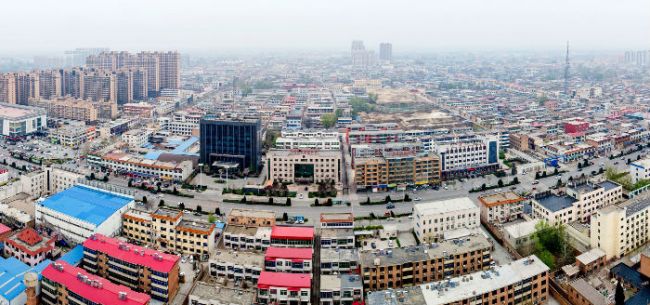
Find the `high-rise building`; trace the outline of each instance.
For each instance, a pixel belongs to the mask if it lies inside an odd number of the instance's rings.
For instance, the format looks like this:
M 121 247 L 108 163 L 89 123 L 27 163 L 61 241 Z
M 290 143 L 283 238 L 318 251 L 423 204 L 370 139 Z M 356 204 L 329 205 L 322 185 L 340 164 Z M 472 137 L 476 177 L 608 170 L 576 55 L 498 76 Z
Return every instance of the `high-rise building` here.
M 103 52 L 107 52 L 110 50 L 107 48 L 76 48 L 76 49 L 64 52 L 68 58 L 66 60 L 67 66 L 81 66 L 85 64 L 87 57 L 98 54 Z
M 352 66 L 357 67 L 365 68 L 373 64 L 375 59 L 375 55 L 374 51 L 366 50 L 363 41 L 357 40 L 352 42 L 351 50 Z
M 133 99 L 142 101 L 147 99 L 148 95 L 148 79 L 146 70 L 139 68 L 132 69 L 133 83 Z
M 28 105 L 29 99 L 36 98 L 40 98 L 39 87 L 39 74 L 34 72 L 33 74 L 32 72 L 26 73 L 21 72 L 13 74 L 15 78 L 16 96 L 16 103 L 23 105 Z
M 158 55 L 160 68 L 159 67 L 160 79 L 160 89 L 180 89 L 180 80 L 181 58 L 179 53 L 170 51 L 168 52 L 160 52 L 154 53 Z
M 91 71 L 86 71 L 83 75 L 83 90 L 80 98 L 95 101 L 116 101 L 116 76 L 108 71 L 96 70 Z
M 62 96 L 70 96 L 75 98 L 79 98 L 83 95 L 84 81 L 83 74 L 85 69 L 81 68 L 75 68 L 71 69 L 60 70 L 62 86 Z
M 133 72 L 129 69 L 123 68 L 116 72 L 116 87 L 117 103 L 120 105 L 124 104 L 129 103 L 133 100 L 133 79 L 134 81 Z
M 45 99 L 49 99 L 62 96 L 62 86 L 61 75 L 59 71 L 53 70 L 43 70 L 39 72 L 39 89 L 40 97 Z
M 200 122 L 200 159 L 202 163 L 212 165 L 216 163 L 217 166 L 229 167 L 235 164 L 240 172 L 249 170 L 256 173 L 259 169 L 261 160 L 261 122 L 259 119 L 255 120 L 233 119 L 223 119 L 212 117 L 205 117 Z
M 104 52 L 87 58 L 86 63 L 87 67 L 97 69 L 112 70 L 127 68 L 139 68 L 146 72 L 145 74 L 147 81 L 139 84 L 147 84 L 147 97 L 157 97 L 162 89 L 180 89 L 180 76 L 181 58 L 180 53 L 174 51 L 164 52 L 142 52 L 135 54 L 122 51 L 123 52 Z M 138 94 L 134 94 L 134 99 L 140 99 Z
M 392 60 L 392 44 L 390 43 L 380 43 L 380 50 L 379 59 L 384 62 L 391 62 Z
M 0 74 L 0 103 L 16 104 L 16 87 L 14 74 L 8 73 L 6 74 Z

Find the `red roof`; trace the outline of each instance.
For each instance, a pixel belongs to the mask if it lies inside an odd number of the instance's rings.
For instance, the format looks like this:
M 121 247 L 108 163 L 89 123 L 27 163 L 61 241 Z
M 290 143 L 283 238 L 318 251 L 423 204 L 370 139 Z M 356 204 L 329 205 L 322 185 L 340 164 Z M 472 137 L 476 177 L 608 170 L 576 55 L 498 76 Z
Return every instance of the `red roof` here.
M 169 273 L 179 261 L 179 256 L 164 253 L 150 249 L 145 248 L 122 242 L 114 238 L 110 238 L 100 234 L 96 234 L 86 240 L 83 244 L 84 248 L 94 250 L 123 261 L 137 265 L 147 267 L 158 272 Z M 162 259 L 155 259 L 159 257 Z
M 282 239 L 305 240 L 313 240 L 314 236 L 314 231 L 313 227 L 308 227 L 286 226 L 273 226 L 271 234 L 271 239 Z
M 260 289 L 266 289 L 270 287 L 284 287 L 291 290 L 291 288 L 295 289 L 306 288 L 308 289 L 311 288 L 311 278 L 310 274 L 302 273 L 288 273 L 276 272 L 262 271 L 259 277 L 257 287 Z
M 294 259 L 311 260 L 312 258 L 313 252 L 311 248 L 287 248 L 269 247 L 266 251 L 265 256 L 265 260 L 288 259 Z
M 146 294 L 136 292 L 125 286 L 114 284 L 104 278 L 91 274 L 80 268 L 70 265 L 64 261 L 60 260 L 55 263 L 48 265 L 42 272 L 42 276 L 63 286 L 67 287 L 67 289 L 95 303 L 102 304 L 144 305 L 149 303 L 151 297 Z M 119 292 L 126 292 L 126 300 L 119 300 Z M 90 281 L 83 281 L 78 278 L 79 274 L 85 276 Z M 59 264 L 63 267 L 62 271 L 57 270 L 53 264 Z M 91 281 L 97 281 L 98 285 L 93 286 Z
M 37 244 L 43 240 L 41 236 L 32 228 L 26 228 L 20 232 L 17 237 L 18 239 L 28 245 L 33 246 Z
M 3 234 L 4 234 L 11 231 L 11 227 L 10 229 L 9 227 L 5 225 L 0 223 L 0 235 Z

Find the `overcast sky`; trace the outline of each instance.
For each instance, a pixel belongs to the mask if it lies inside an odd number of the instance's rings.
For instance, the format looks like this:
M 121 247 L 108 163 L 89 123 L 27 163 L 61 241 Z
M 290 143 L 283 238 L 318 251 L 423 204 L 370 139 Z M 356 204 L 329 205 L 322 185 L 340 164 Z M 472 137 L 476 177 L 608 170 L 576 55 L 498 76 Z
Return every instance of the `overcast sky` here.
M 616 50 L 650 48 L 650 7 L 647 0 L 373 0 L 235 0 L 231 1 L 211 0 L 16 0 L 3 0 L 0 16 L 0 53 L 8 54 L 55 53 L 78 47 L 108 47 L 117 50 L 173 49 L 183 51 L 272 50 L 319 50 L 348 51 L 352 39 L 364 40 L 367 48 L 378 49 L 378 43 L 384 41 L 392 42 L 394 51 L 476 50 L 547 50 L 562 49 L 567 40 L 571 41 L 572 48 L 579 50 Z

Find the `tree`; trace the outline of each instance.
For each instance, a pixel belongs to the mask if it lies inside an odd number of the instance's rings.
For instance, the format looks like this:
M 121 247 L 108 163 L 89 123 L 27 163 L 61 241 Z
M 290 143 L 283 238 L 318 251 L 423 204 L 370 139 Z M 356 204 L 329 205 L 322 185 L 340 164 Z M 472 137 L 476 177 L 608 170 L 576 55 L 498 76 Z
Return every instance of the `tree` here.
M 558 179 L 556 184 L 556 188 L 557 186 L 558 188 L 562 186 L 562 180 L 560 179 Z
M 90 175 L 90 180 L 95 180 L 95 174 L 93 171 Z
M 369 196 L 368 195 L 366 202 L 369 206 L 371 204 L 371 200 Z
M 625 303 L 625 299 L 624 290 L 622 286 L 620 279 L 617 283 L 617 284 L 615 292 L 615 305 L 624 305 Z
M 577 167 L 579 168 L 577 169 L 581 169 L 583 167 L 581 163 L 578 163 Z
M 588 159 L 584 159 L 583 164 L 584 167 L 588 167 L 589 166 L 589 162 Z
M 133 181 L 134 180 L 130 179 L 128 181 L 128 187 L 132 187 Z
M 407 202 L 411 201 L 411 199 L 408 194 L 405 194 L 404 197 L 404 201 Z
M 202 206 L 201 205 L 197 205 L 196 210 L 197 212 L 201 213 L 202 211 Z
M 499 179 L 497 183 L 498 185 L 498 187 L 503 187 L 504 184 L 502 179 Z
M 557 175 L 558 173 L 558 169 L 556 166 L 554 169 L 554 174 Z
M 512 181 L 513 186 L 515 184 L 519 184 L 518 178 L 516 177 L 514 177 Z
M 538 258 L 552 270 L 555 268 L 555 258 L 552 253 L 547 250 L 543 250 L 543 251 L 537 254 Z
M 484 190 L 482 191 L 486 190 L 487 187 L 485 183 L 484 182 L 481 186 L 481 190 Z
M 181 202 L 178 204 L 178 208 L 182 210 L 186 209 L 185 208 L 185 206 L 183 202 Z
M 319 205 L 319 201 L 317 197 L 314 201 L 314 205 L 317 206 Z
M 272 205 L 273 203 L 273 197 L 269 197 L 268 202 L 268 204 Z
M 216 216 L 210 213 L 208 216 L 208 221 L 209 223 L 213 223 L 216 222 L 217 219 Z
M 161 186 L 159 185 L 157 185 L 157 192 L 161 192 Z
M 145 196 L 143 196 L 142 201 L 142 202 L 146 204 L 148 201 L 147 197 Z
M 385 203 L 387 203 L 392 201 L 390 196 L 388 194 L 385 198 Z
M 328 198 L 327 201 L 327 206 L 331 206 L 333 205 L 333 201 L 332 198 Z
M 103 182 L 106 183 L 109 181 L 109 176 L 107 173 L 103 178 Z
M 511 168 L 511 175 L 515 175 L 517 174 L 517 170 L 515 165 L 513 164 Z
M 246 196 L 243 196 L 240 201 L 242 203 L 246 203 L 247 201 L 247 200 Z
M 165 201 L 161 199 L 159 202 L 158 206 L 160 207 L 164 207 L 165 205 Z
M 291 206 L 292 202 L 291 203 L 291 198 L 287 197 L 285 204 L 287 206 Z
M 324 128 L 328 129 L 335 126 L 337 121 L 337 118 L 335 114 L 331 113 L 326 113 L 328 114 L 323 114 L 321 117 L 321 123 L 322 123 Z
M 288 221 L 288 215 L 285 211 L 282 216 L 282 221 L 286 221 L 284 222 Z
M 221 216 L 219 215 L 221 215 L 220 208 L 218 207 L 216 208 L 215 209 L 215 215 Z
M 541 173 L 537 172 L 535 174 L 535 179 L 539 179 L 540 178 L 540 174 Z
M 178 191 L 176 187 L 174 185 L 172 193 L 175 195 L 178 195 Z

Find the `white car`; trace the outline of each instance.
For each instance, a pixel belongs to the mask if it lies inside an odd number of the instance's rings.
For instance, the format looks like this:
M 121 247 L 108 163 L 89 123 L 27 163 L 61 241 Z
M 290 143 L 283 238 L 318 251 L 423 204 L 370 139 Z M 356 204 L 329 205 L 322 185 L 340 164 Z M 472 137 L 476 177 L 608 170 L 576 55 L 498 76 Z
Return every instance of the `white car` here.
M 419 197 L 417 197 L 412 200 L 416 201 L 420 201 L 423 199 Z

